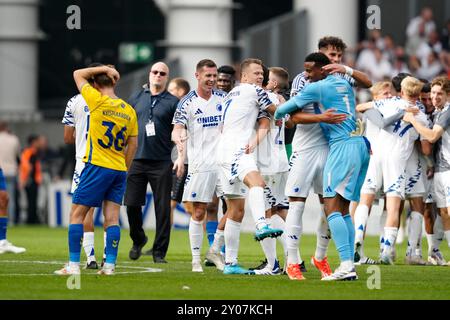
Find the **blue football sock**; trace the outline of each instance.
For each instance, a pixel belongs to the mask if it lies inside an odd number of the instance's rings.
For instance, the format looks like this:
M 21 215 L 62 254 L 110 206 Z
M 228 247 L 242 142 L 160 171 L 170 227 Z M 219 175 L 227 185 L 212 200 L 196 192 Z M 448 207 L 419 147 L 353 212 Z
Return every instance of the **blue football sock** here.
M 79 263 L 80 261 L 80 256 L 83 234 L 83 224 L 70 224 L 69 227 L 68 235 L 69 245 L 69 261 Z
M 211 246 L 214 240 L 214 236 L 217 229 L 218 223 L 217 221 L 207 221 L 206 225 L 206 229 L 208 241 L 210 246 Z
M 6 239 L 7 227 L 8 221 L 8 217 L 0 217 L 0 240 L 2 240 Z
M 353 257 L 351 255 L 349 240 L 349 236 L 347 226 L 340 212 L 335 212 L 327 217 L 328 224 L 336 247 L 338 251 L 341 262 L 350 260 L 353 261 Z
M 343 217 L 344 221 L 346 222 L 347 228 L 349 235 L 349 242 L 351 253 L 351 257 L 354 257 L 355 236 L 355 232 L 354 225 L 352 221 L 351 216 L 352 215 L 348 214 L 344 216 Z
M 117 257 L 120 238 L 120 227 L 117 225 L 113 225 L 106 228 L 106 249 L 105 247 L 106 255 L 106 259 L 105 263 L 114 264 L 116 263 Z

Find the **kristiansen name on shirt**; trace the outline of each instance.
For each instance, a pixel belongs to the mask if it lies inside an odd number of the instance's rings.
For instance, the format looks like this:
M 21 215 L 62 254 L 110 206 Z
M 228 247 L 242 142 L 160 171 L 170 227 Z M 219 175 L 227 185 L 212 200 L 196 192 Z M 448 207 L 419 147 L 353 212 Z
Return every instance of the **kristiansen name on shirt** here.
M 131 117 L 128 115 L 124 113 L 119 112 L 112 110 L 105 110 L 104 112 L 103 110 L 103 115 L 108 116 L 114 116 L 122 118 L 127 120 L 130 121 Z

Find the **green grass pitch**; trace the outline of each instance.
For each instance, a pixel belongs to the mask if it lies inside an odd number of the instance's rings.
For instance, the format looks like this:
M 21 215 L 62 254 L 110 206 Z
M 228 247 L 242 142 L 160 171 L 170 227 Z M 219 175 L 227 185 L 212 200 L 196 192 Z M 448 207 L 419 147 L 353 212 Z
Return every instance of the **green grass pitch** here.
M 46 227 L 11 227 L 8 231 L 8 239 L 16 245 L 26 247 L 27 252 L 23 254 L 0 254 L 0 299 L 136 299 L 165 300 L 250 300 L 271 299 L 280 300 L 339 299 L 450 299 L 450 267 L 418 266 L 408 266 L 403 264 L 406 243 L 397 246 L 397 264 L 393 266 L 379 266 L 380 288 L 369 288 L 377 284 L 372 280 L 376 273 L 368 273 L 368 266 L 357 266 L 359 280 L 351 282 L 321 282 L 319 272 L 310 265 L 309 261 L 315 247 L 315 236 L 302 236 L 301 247 L 303 257 L 307 262 L 306 281 L 290 281 L 287 276 L 225 276 L 213 267 L 204 267 L 204 274 L 195 274 L 191 272 L 191 260 L 187 230 L 173 230 L 167 259 L 169 264 L 154 264 L 150 256 L 143 256 L 137 261 L 128 260 L 128 252 L 131 246 L 128 230 L 122 230 L 116 274 L 112 276 L 97 276 L 94 271 L 81 270 L 80 289 L 69 289 L 67 285 L 67 277 L 53 275 L 53 271 L 60 268 L 68 258 L 67 229 L 53 229 Z M 251 234 L 242 233 L 240 243 L 239 262 L 246 267 L 256 266 L 264 256 L 259 244 L 253 240 Z M 376 237 L 369 237 L 366 243 L 366 253 L 371 257 L 376 258 L 378 254 L 378 246 Z M 329 260 L 333 269 L 337 266 L 338 258 L 333 242 L 329 249 Z M 103 240 L 102 230 L 98 229 L 96 233 L 97 260 L 99 259 Z M 444 256 L 450 259 L 450 251 L 445 240 L 441 246 Z M 154 236 L 153 231 L 148 231 L 149 243 L 144 250 L 149 248 Z M 203 256 L 206 251 L 207 244 L 206 239 L 203 246 Z M 281 244 L 277 243 L 278 252 L 281 257 Z M 161 269 L 161 272 L 145 272 L 153 269 Z M 424 238 L 424 249 L 427 242 Z

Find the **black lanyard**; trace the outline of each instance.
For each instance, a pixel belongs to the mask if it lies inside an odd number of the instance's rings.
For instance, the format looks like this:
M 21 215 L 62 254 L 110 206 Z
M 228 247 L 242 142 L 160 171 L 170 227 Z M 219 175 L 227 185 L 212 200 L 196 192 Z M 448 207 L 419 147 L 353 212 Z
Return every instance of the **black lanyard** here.
M 154 97 L 150 95 L 151 104 L 150 105 L 149 122 L 152 122 L 153 118 L 153 110 L 158 102 L 159 102 L 160 96 L 161 95 L 154 96 Z

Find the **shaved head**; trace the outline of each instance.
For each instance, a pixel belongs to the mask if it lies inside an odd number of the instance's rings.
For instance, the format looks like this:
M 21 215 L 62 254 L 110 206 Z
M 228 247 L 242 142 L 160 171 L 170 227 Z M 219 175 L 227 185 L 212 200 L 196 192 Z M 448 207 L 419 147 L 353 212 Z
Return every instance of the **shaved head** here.
M 164 91 L 168 82 L 169 76 L 169 69 L 167 65 L 163 62 L 157 62 L 151 66 L 149 74 L 149 80 L 150 90 L 157 92 L 159 92 Z

